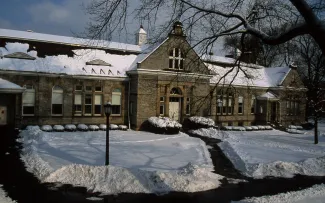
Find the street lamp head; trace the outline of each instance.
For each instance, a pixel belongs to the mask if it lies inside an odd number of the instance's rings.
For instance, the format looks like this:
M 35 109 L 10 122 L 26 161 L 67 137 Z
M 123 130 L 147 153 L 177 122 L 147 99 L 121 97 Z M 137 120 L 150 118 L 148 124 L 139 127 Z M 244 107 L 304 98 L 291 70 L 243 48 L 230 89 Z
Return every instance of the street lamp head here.
M 110 102 L 107 102 L 104 106 L 105 115 L 108 117 L 108 115 L 109 117 L 112 111 L 112 106 Z

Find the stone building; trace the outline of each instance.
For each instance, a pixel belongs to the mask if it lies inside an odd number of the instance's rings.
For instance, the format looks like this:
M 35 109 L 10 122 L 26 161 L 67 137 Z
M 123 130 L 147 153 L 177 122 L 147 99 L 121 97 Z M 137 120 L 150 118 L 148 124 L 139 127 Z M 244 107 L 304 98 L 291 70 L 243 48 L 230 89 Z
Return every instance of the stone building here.
M 186 40 L 181 23 L 176 22 L 165 40 L 158 44 L 148 46 L 146 33 L 142 27 L 137 35 L 136 45 L 94 40 L 90 42 L 84 39 L 20 31 L 0 29 L 0 110 L 2 110 L 0 124 L 11 124 L 19 127 L 34 124 L 40 125 L 49 124 L 96 124 L 105 123 L 106 118 L 103 111 L 103 104 L 110 100 L 113 106 L 113 111 L 110 118 L 111 123 L 128 125 L 138 130 L 147 118 L 153 116 L 166 116 L 182 122 L 186 117 L 195 115 L 204 116 L 212 118 L 222 125 L 248 125 L 272 123 L 276 122 L 285 124 L 298 123 L 304 120 L 304 103 L 301 99 L 305 89 L 294 67 L 266 68 L 251 64 L 243 64 L 237 66 L 234 59 L 214 56 L 200 56 L 194 51 Z

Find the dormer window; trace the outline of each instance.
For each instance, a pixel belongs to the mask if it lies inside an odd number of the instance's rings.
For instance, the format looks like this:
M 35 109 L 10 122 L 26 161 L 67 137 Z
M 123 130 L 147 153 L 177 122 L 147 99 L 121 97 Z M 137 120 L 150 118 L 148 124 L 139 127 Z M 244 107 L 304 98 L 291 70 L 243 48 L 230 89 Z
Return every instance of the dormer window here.
M 181 50 L 182 49 L 176 48 L 174 48 L 170 51 L 169 56 L 169 67 L 170 69 L 183 70 L 183 63 L 184 59 L 183 54 Z
M 111 64 L 99 59 L 94 59 L 96 60 L 91 60 L 93 61 L 86 62 L 86 65 L 90 65 L 103 66 L 111 66 Z
M 4 58 L 8 58 L 19 59 L 31 60 L 35 60 L 36 58 L 29 55 L 25 53 L 21 52 L 15 52 L 10 54 L 4 55 Z

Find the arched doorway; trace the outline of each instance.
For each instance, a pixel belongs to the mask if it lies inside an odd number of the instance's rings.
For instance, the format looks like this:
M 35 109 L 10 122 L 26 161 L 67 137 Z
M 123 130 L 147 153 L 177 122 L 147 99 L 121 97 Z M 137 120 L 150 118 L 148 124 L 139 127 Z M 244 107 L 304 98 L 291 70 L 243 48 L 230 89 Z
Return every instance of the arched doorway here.
M 169 117 L 173 119 L 174 120 L 179 121 L 181 116 L 181 105 L 182 97 L 183 97 L 181 89 L 179 88 L 173 87 L 170 92 L 169 103 Z

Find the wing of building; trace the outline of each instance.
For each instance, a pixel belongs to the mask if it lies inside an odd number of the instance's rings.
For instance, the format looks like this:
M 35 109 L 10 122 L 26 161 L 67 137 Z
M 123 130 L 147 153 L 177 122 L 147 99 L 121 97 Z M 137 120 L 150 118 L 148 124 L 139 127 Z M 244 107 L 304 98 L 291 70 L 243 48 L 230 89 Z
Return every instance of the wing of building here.
M 97 40 L 91 40 L 12 30 L 0 29 L 0 125 L 12 125 L 19 127 L 30 125 L 59 124 L 98 124 L 105 123 L 103 105 L 108 101 L 112 103 L 111 123 L 118 124 L 127 124 L 138 130 L 147 118 L 153 116 L 166 116 L 182 122 L 186 117 L 197 115 L 213 118 L 218 123 L 224 125 L 246 125 L 274 123 L 281 123 L 285 124 L 298 123 L 304 121 L 305 107 L 302 97 L 306 91 L 294 67 L 281 67 L 267 68 L 251 64 L 240 64 L 234 59 L 209 55 L 200 56 L 192 49 L 183 32 L 181 23 L 177 22 L 163 42 L 153 45 L 147 45 L 147 34 L 142 27 L 137 34 L 137 45 Z

